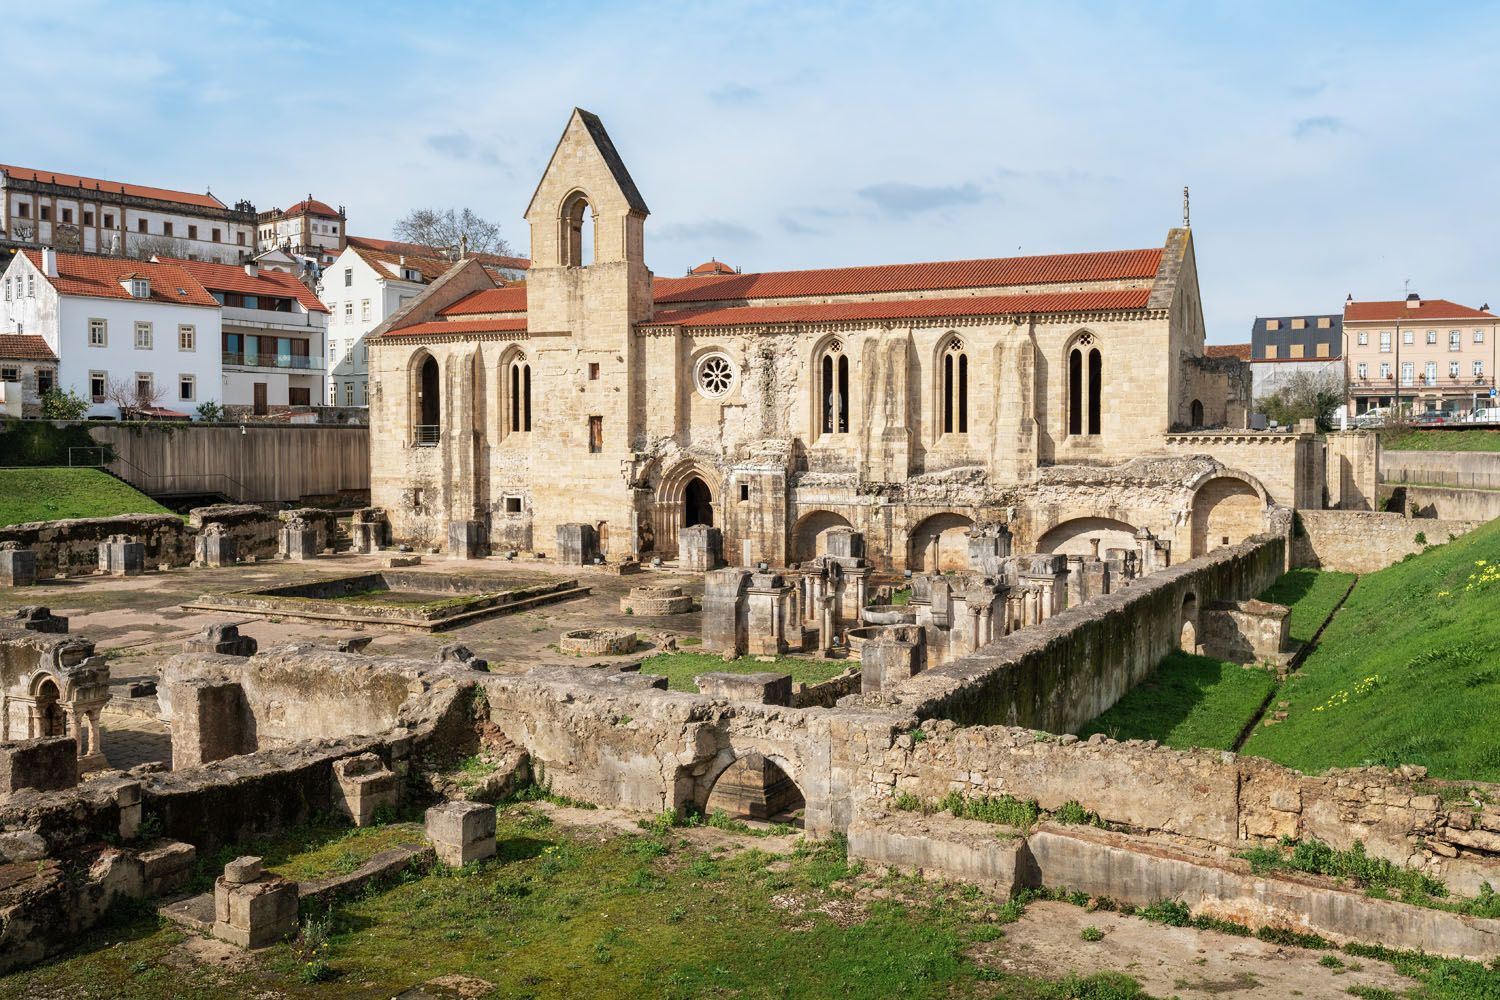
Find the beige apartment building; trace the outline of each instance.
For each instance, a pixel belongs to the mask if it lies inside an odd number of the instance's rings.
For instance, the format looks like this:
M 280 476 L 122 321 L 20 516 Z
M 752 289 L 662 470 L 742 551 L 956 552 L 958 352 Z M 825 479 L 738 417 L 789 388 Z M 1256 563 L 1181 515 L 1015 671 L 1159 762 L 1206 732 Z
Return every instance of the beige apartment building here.
M 1494 405 L 1497 327 L 1500 318 L 1489 312 L 1487 304 L 1477 309 L 1441 299 L 1424 300 L 1414 293 L 1405 300 L 1360 302 L 1348 300 L 1344 313 L 1344 334 L 1349 380 L 1348 413 L 1356 416 L 1376 407 L 1390 407 L 1398 401 L 1416 413 L 1435 412 L 1457 419 L 1477 408 Z

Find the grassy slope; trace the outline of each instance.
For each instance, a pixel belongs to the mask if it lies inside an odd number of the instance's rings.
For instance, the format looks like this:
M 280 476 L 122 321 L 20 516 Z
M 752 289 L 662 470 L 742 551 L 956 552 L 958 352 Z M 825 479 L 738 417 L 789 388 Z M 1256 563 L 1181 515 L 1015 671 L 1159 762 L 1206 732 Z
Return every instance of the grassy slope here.
M 1243 728 L 1276 684 L 1274 674 L 1259 668 L 1247 667 L 1175 651 L 1160 663 L 1154 672 L 1117 703 L 1078 732 L 1082 738 L 1100 732 L 1117 739 L 1153 739 L 1173 748 L 1202 747 L 1229 750 Z
M 336 978 L 316 984 L 298 982 L 292 949 L 284 944 L 245 955 L 243 963 L 183 965 L 182 932 L 145 914 L 81 936 L 76 951 L 40 968 L 0 978 L 0 996 L 198 1000 L 253 996 L 383 1000 L 427 979 L 454 974 L 482 977 L 498 987 L 485 998 L 739 997 L 874 1000 L 980 995 L 1011 1000 L 1150 1000 L 1121 975 L 1047 982 L 979 968 L 965 955 L 970 946 L 1001 936 L 993 915 L 998 903 L 972 889 L 891 874 L 883 883 L 890 898 L 857 903 L 844 885 L 859 869 L 846 861 L 837 843 L 807 844 L 775 866 L 776 856 L 752 849 L 718 853 L 692 847 L 671 829 L 662 837 L 568 834 L 528 807 L 502 808 L 497 823 L 499 854 L 493 861 L 408 878 L 334 906 L 328 959 Z M 379 837 L 333 833 L 330 846 L 259 844 L 285 872 L 309 867 L 305 856 Z
M 1288 720 L 1256 731 L 1244 749 L 1311 773 L 1338 766 L 1423 764 L 1439 777 L 1500 780 L 1500 743 L 1494 738 L 1500 713 L 1500 533 L 1500 521 L 1379 572 L 1363 576 L 1315 650 L 1279 695 L 1292 703 Z
M 1285 605 L 1291 608 L 1288 630 L 1293 641 L 1297 643 L 1309 642 L 1354 581 L 1354 574 L 1302 568 L 1291 570 L 1279 578 L 1259 599 Z
M 1500 430 L 1476 429 L 1451 431 L 1414 430 L 1399 434 L 1382 435 L 1382 448 L 1392 450 L 1441 451 L 1482 451 L 1487 452 L 1500 451 Z
M 668 677 L 670 690 L 697 692 L 693 679 L 696 675 L 712 672 L 749 673 L 760 672 L 774 672 L 791 673 L 794 683 L 817 683 L 839 675 L 854 663 L 844 660 L 818 660 L 784 657 L 770 664 L 750 656 L 743 656 L 729 663 L 724 662 L 717 653 L 676 652 L 647 658 L 642 663 L 642 674 Z
M 96 469 L 74 468 L 0 468 L 0 526 L 26 522 L 67 518 L 100 517 L 131 513 L 165 514 L 169 511 L 132 487 Z

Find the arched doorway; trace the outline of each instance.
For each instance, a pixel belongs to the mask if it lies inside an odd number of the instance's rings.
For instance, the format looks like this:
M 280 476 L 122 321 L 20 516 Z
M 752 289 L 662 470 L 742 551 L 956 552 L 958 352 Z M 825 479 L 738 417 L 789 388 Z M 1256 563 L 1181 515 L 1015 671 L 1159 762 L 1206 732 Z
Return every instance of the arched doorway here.
M 1105 553 L 1112 548 L 1134 549 L 1136 528 L 1126 522 L 1104 517 L 1082 517 L 1065 521 L 1046 531 L 1037 542 L 1036 552 L 1043 554 L 1061 554 L 1105 557 Z
M 1244 480 L 1229 476 L 1220 476 L 1207 481 L 1196 492 L 1192 506 L 1192 556 L 1197 557 L 1219 547 L 1236 544 L 1265 529 L 1265 501 L 1253 486 Z
M 848 528 L 852 527 L 848 519 L 831 511 L 812 511 L 800 518 L 793 530 L 791 562 L 806 562 L 826 553 L 828 532 L 834 528 Z
M 436 445 L 439 441 L 441 418 L 441 390 L 440 371 L 436 358 L 426 354 L 417 371 L 414 439 L 418 445 Z
M 66 713 L 61 702 L 60 689 L 54 680 L 46 678 L 37 686 L 35 697 L 35 738 L 67 736 Z
M 705 525 L 712 526 L 713 522 L 712 496 L 708 487 L 701 478 L 695 476 L 688 481 L 684 489 L 683 508 L 683 526 Z
M 1193 429 L 1201 429 L 1204 425 L 1204 407 L 1200 400 L 1195 399 L 1191 401 L 1190 410 L 1190 424 Z
M 969 569 L 968 552 L 968 533 L 973 526 L 972 519 L 956 513 L 935 514 L 921 522 L 910 532 L 908 550 L 908 567 L 916 572 L 936 573 L 961 572 Z
M 777 763 L 761 754 L 752 752 L 737 759 L 721 773 L 711 788 L 704 809 L 710 815 L 720 811 L 732 818 L 746 818 L 765 821 L 796 821 L 805 805 L 805 800 L 800 790 L 785 771 Z
M 1196 636 L 1198 615 L 1197 600 L 1195 594 L 1189 593 L 1184 598 L 1182 603 L 1178 633 L 1178 647 L 1183 653 L 1196 654 L 1199 650 Z

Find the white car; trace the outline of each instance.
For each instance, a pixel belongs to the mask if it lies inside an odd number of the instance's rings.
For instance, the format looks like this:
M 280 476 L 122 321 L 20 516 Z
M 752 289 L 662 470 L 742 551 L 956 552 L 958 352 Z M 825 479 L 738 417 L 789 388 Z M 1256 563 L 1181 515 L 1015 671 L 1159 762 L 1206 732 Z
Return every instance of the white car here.
M 1500 423 L 1500 407 L 1476 408 L 1467 418 L 1468 422 L 1479 423 Z

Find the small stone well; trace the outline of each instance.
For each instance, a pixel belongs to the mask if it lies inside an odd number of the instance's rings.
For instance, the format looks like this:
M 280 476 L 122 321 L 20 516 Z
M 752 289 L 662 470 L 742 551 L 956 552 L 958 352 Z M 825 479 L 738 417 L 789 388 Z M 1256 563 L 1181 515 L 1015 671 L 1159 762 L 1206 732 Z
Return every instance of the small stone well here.
M 682 614 L 691 611 L 693 603 L 691 596 L 684 593 L 681 586 L 645 586 L 632 588 L 627 596 L 620 598 L 620 610 L 636 615 L 653 616 Z
M 861 609 L 860 614 L 861 621 L 868 625 L 907 625 L 914 624 L 916 620 L 915 610 L 906 605 L 871 605 Z
M 631 653 L 637 645 L 637 634 L 633 631 L 621 629 L 595 628 L 575 630 L 564 633 L 559 642 L 559 650 L 564 653 L 579 655 L 619 655 Z
M 849 659 L 860 660 L 862 646 L 867 641 L 877 638 L 889 638 L 909 642 L 921 642 L 921 628 L 912 623 L 898 625 L 868 625 L 847 630 L 846 635 Z

